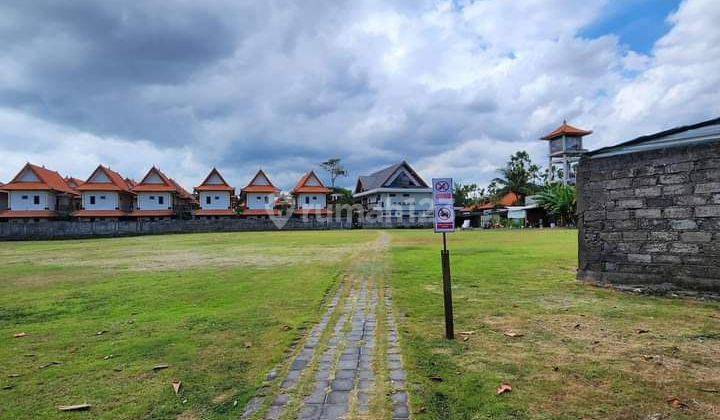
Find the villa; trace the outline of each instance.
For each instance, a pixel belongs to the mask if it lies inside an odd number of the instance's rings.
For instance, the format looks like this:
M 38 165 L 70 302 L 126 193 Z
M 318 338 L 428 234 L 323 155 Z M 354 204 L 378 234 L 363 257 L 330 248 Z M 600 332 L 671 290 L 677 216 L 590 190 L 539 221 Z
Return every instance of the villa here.
M 279 214 L 274 208 L 279 197 L 280 191 L 270 180 L 262 170 L 259 170 L 247 186 L 242 189 L 242 195 L 244 196 L 245 202 L 242 213 L 243 217 L 265 217 Z
M 129 216 L 133 208 L 134 193 L 132 191 L 132 186 L 118 173 L 100 164 L 86 181 L 78 183 L 73 181 L 81 195 L 81 208 L 72 213 L 73 217 L 83 220 L 90 221 L 97 219 L 117 219 Z
M 0 219 L 6 219 L 12 221 L 38 222 L 45 221 L 68 215 L 73 209 L 74 203 L 79 196 L 78 192 L 70 187 L 62 176 L 56 172 L 43 167 L 27 163 L 13 179 L 12 181 L 2 187 L 8 195 L 8 209 L 0 212 Z
M 156 167 L 152 167 L 141 181 L 132 187 L 132 191 L 136 196 L 136 203 L 134 211 L 129 215 L 141 219 L 158 220 L 164 220 L 177 217 L 184 218 L 189 218 L 196 203 L 193 196 L 172 179 L 168 177 Z
M 216 168 L 213 168 L 203 182 L 193 190 L 197 193 L 200 208 L 193 212 L 194 216 L 200 218 L 224 218 L 236 216 L 237 214 L 233 208 L 233 200 L 235 193 L 235 188 L 228 184 Z
M 432 190 L 428 185 L 405 160 L 365 176 L 360 176 L 357 181 L 353 196 L 357 203 L 361 204 L 365 212 L 387 220 L 407 222 L 430 218 L 433 216 L 432 198 Z
M 301 216 L 324 217 L 330 216 L 334 213 L 327 208 L 328 196 L 331 192 L 322 182 L 312 170 L 303 176 L 298 182 L 292 192 L 294 199 L 294 207 L 293 214 Z

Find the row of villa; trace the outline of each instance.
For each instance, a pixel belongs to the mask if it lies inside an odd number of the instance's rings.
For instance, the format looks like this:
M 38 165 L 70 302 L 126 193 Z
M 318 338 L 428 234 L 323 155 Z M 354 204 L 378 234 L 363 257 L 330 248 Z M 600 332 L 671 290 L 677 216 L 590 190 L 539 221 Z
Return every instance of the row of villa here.
M 227 183 L 218 170 L 213 168 L 192 194 L 156 167 L 152 167 L 138 183 L 103 165 L 99 165 L 86 180 L 61 176 L 58 172 L 28 162 L 8 184 L 0 184 L 0 221 L 35 222 L 69 218 L 82 221 L 134 219 L 143 220 L 161 220 L 177 218 L 213 219 L 238 217 L 265 218 L 290 212 L 295 217 L 326 217 L 334 215 L 331 208 L 332 192 L 312 170 L 302 176 L 290 193 L 290 198 L 286 198 L 261 169 L 237 195 L 234 187 Z M 366 176 L 359 176 L 354 194 L 355 200 L 367 211 L 398 220 L 415 220 L 432 216 L 431 191 L 427 183 L 404 161 Z

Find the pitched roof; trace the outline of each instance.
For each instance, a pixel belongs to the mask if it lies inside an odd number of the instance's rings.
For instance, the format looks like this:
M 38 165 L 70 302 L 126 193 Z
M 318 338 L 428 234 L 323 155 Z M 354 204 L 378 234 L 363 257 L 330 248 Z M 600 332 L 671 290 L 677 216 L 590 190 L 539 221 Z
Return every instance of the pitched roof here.
M 519 201 L 520 197 L 516 193 L 512 192 L 508 192 L 502 197 L 496 201 L 489 201 L 485 203 L 471 207 L 472 210 L 487 210 L 492 209 L 498 207 L 502 207 L 513 206 Z
M 216 168 L 213 168 L 204 180 L 199 186 L 195 187 L 195 191 L 228 191 L 234 193 L 235 189 L 228 184 Z M 214 176 L 214 179 L 218 179 L 221 183 L 209 183 Z
M 33 164 L 27 163 L 18 173 L 11 182 L 3 186 L 3 190 L 47 190 L 61 192 L 75 195 L 79 194 L 70 187 L 62 176 L 57 172 Z M 35 175 L 36 180 L 30 181 L 22 181 L 21 176 L 28 171 Z
M 170 177 L 170 182 L 174 185 L 175 189 L 176 192 L 181 199 L 184 199 L 189 200 L 195 202 L 195 199 L 193 195 L 181 186 L 178 182 L 171 178 Z
M 318 176 L 312 170 L 305 174 L 298 182 L 292 191 L 293 194 L 308 193 L 328 194 L 332 191 L 324 186 L 324 185 Z M 309 185 L 310 182 L 313 182 L 317 185 Z
M 140 182 L 131 188 L 135 192 L 175 192 L 176 188 L 170 179 L 161 171 L 157 168 L 153 166 L 147 173 Z M 148 182 L 153 175 L 161 182 Z
M 720 136 L 720 117 L 690 125 L 681 126 L 648 135 L 641 136 L 634 139 L 611 146 L 595 150 L 587 153 L 588 157 L 627 153 L 644 150 L 676 146 L 693 142 L 712 141 L 716 141 Z
M 88 179 L 76 188 L 79 191 L 117 191 L 130 193 L 132 188 L 120 174 L 102 165 L 99 165 L 88 178 Z M 100 173 L 105 175 L 107 182 L 99 182 L 94 178 Z
M 274 186 L 267 175 L 260 169 L 253 178 L 248 185 L 241 190 L 246 193 L 250 192 L 265 193 L 277 193 L 281 190 Z M 268 182 L 266 184 L 260 184 L 259 181 L 263 179 Z
M 66 176 L 64 179 L 67 184 L 68 184 L 71 188 L 76 189 L 85 182 L 75 177 Z
M 587 135 L 592 134 L 592 131 L 585 130 L 574 127 L 570 125 L 564 120 L 562 125 L 554 130 L 552 132 L 541 138 L 543 140 L 551 140 L 559 137 L 566 136 L 579 136 L 579 137 Z
M 382 169 L 366 176 L 359 176 L 355 192 L 357 193 L 383 187 L 387 184 L 391 176 L 397 172 L 401 168 L 405 168 L 416 180 L 420 184 L 418 188 L 429 188 L 428 184 L 423 180 L 407 162 L 404 160 L 398 163 Z

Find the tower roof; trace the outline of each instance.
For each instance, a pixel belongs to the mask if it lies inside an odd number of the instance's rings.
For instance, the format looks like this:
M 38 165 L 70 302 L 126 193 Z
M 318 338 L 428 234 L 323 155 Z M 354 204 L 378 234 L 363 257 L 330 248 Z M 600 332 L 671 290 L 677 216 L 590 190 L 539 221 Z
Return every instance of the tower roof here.
M 581 137 L 587 135 L 592 134 L 592 131 L 585 130 L 574 127 L 570 125 L 564 120 L 562 125 L 554 130 L 552 132 L 541 138 L 543 140 L 552 140 L 559 137 L 566 136 Z

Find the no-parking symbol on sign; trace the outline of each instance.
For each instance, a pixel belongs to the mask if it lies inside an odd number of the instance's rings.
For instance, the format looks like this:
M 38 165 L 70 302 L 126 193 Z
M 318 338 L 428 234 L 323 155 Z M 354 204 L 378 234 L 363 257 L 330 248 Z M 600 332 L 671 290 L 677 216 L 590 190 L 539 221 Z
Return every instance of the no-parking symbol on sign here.
M 455 228 L 454 200 L 453 193 L 453 182 L 452 178 L 433 178 L 432 183 L 434 210 L 434 218 L 435 232 L 454 232 Z

